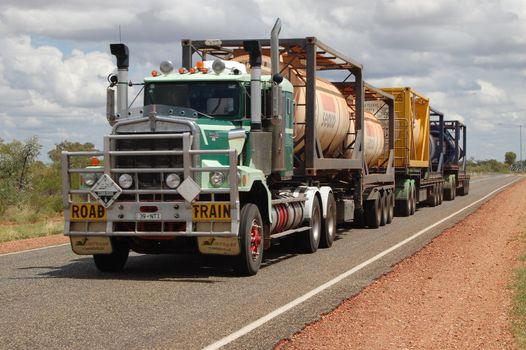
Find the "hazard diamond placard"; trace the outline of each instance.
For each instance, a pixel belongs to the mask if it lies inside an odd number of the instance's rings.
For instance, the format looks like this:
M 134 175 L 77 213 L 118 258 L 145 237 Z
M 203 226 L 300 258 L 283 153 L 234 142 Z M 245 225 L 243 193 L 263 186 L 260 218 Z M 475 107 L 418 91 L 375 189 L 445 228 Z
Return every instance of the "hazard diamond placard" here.
M 90 189 L 90 193 L 106 208 L 107 208 L 118 198 L 122 191 L 122 189 L 113 181 L 109 175 L 105 174 L 95 183 L 95 185 Z

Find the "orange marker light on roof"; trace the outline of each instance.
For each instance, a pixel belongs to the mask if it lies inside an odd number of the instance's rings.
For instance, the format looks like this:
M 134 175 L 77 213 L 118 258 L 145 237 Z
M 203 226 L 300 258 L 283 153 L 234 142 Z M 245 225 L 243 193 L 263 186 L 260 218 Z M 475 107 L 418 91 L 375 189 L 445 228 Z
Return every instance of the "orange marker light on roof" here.
M 204 62 L 202 61 L 197 61 L 196 64 L 196 68 L 200 70 L 204 68 Z
M 90 158 L 90 165 L 93 166 L 99 166 L 100 164 L 100 160 L 96 157 L 94 156 Z
M 184 74 L 186 72 L 185 68 L 182 67 L 178 69 L 179 73 L 180 74 Z
M 207 74 L 208 73 L 208 69 L 206 68 L 201 68 L 201 72 L 204 74 Z
M 152 77 L 156 77 L 160 74 L 155 70 L 153 70 L 151 73 Z
M 190 74 L 194 74 L 196 71 L 196 69 L 194 68 L 190 68 L 189 70 Z

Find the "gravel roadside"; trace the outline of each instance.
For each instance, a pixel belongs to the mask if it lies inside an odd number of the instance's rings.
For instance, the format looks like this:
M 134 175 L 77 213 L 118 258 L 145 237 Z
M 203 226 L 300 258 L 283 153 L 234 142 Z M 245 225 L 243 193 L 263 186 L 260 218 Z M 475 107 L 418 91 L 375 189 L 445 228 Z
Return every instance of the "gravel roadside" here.
M 435 239 L 419 252 L 395 266 L 393 270 L 355 296 L 343 302 L 339 307 L 316 322 L 307 326 L 290 339 L 283 340 L 276 345 L 276 349 L 514 349 L 514 342 L 511 333 L 511 292 L 508 287 L 512 279 L 513 268 L 517 266 L 519 253 L 521 249 L 521 219 L 526 212 L 526 181 L 521 181 L 493 198 L 464 220 Z

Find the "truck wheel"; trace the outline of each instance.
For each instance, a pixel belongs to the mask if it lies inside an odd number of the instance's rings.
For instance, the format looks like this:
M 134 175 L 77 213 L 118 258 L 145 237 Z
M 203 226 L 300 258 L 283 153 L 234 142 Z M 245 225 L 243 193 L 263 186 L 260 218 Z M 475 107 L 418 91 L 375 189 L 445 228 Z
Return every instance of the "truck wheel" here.
M 417 198 L 416 197 L 416 189 L 414 183 L 415 182 L 411 182 L 411 198 L 410 203 L 411 201 L 410 215 L 414 215 L 416 211 Z
M 447 178 L 446 187 L 443 192 L 444 192 L 444 199 L 448 201 L 454 200 L 455 197 L 456 187 L 454 176 L 455 175 L 451 175 Z
M 452 199 L 453 201 L 456 197 L 456 180 L 454 176 L 453 175 L 452 184 Z
M 323 219 L 322 225 L 322 229 L 320 241 L 320 247 L 327 248 L 331 247 L 335 238 L 336 232 L 336 202 L 332 193 L 330 193 L 328 197 L 327 206 L 327 214 L 325 219 Z
M 438 201 L 438 184 L 434 184 L 429 190 L 428 188 L 428 198 L 427 202 L 428 206 L 433 207 L 434 207 L 437 205 Z
M 397 200 L 396 203 L 397 215 L 403 217 L 405 217 L 410 216 L 411 210 L 411 200 L 409 199 L 406 199 L 402 200 Z
M 387 197 L 388 209 L 387 221 L 386 222 L 387 224 L 391 224 L 393 220 L 394 216 L 394 206 L 395 208 L 394 193 L 392 192 L 390 192 Z
M 302 251 L 306 253 L 314 253 L 318 248 L 320 243 L 320 239 L 322 227 L 321 216 L 322 218 L 319 201 L 315 198 L 311 209 L 311 213 L 308 225 L 312 228 L 305 232 L 300 232 L 300 246 Z
M 438 205 L 441 205 L 443 201 L 443 182 L 440 182 L 438 185 L 437 193 L 438 199 Z
M 380 226 L 385 226 L 387 222 L 388 212 L 389 210 L 388 195 L 386 191 L 385 190 L 382 194 L 380 199 L 382 203 L 382 208 L 381 215 Z
M 463 184 L 462 188 L 459 189 L 459 195 L 462 196 L 468 195 L 469 191 L 469 180 L 463 180 Z
M 247 203 L 242 208 L 240 214 L 239 241 L 240 243 L 240 255 L 236 257 L 236 263 L 234 264 L 234 268 L 240 275 L 247 276 L 255 275 L 258 271 L 261 265 L 263 253 L 263 241 L 264 233 L 263 222 L 258 207 L 252 203 Z
M 115 242 L 112 242 L 113 248 L 113 252 L 110 254 L 94 254 L 93 256 L 95 265 L 99 271 L 104 272 L 118 272 L 122 271 L 128 258 L 129 254 L 129 247 L 124 244 L 119 244 Z
M 378 228 L 381 222 L 383 202 L 382 203 L 381 197 L 378 197 L 373 200 L 369 200 L 365 202 L 365 214 L 367 226 L 370 228 Z

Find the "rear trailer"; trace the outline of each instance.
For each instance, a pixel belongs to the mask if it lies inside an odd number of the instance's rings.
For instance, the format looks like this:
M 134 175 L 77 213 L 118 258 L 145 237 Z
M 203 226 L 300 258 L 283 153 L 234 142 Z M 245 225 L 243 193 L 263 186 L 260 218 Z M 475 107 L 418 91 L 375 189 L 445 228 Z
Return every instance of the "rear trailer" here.
M 453 200 L 457 194 L 463 196 L 469 194 L 470 177 L 466 168 L 467 158 L 466 154 L 467 148 L 467 129 L 465 125 L 459 121 L 444 120 L 444 114 L 437 110 L 431 108 L 431 130 L 432 144 L 436 150 L 437 156 L 433 157 L 432 162 L 433 167 L 443 172 L 444 180 L 444 198 L 448 200 Z M 440 156 L 438 156 L 438 150 L 440 150 Z

